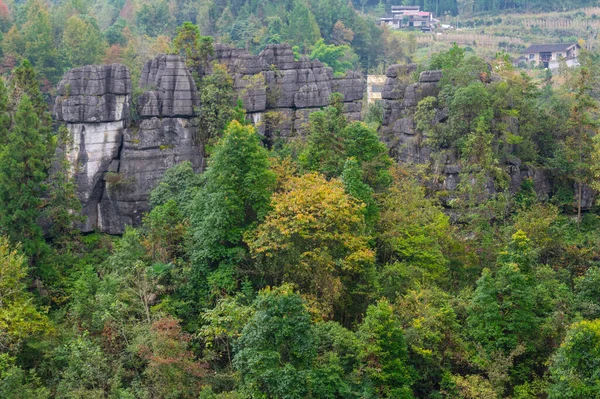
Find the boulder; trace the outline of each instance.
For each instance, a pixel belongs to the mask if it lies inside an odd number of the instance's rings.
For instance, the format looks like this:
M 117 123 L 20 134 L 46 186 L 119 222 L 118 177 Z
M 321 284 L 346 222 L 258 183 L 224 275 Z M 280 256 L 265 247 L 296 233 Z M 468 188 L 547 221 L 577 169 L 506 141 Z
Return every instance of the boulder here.
M 419 82 L 426 83 L 436 83 L 440 81 L 442 77 L 442 71 L 440 70 L 433 70 L 429 71 L 422 71 L 419 77 Z

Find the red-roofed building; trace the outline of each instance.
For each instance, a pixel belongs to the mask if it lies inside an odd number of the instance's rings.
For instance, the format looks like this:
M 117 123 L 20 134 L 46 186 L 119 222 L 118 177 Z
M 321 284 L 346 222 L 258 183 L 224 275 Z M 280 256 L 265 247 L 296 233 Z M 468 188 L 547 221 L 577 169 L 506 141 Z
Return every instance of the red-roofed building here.
M 433 29 L 434 25 L 433 13 L 429 12 L 421 11 L 419 6 L 392 6 L 390 15 L 380 18 L 380 24 L 385 24 L 394 29 L 408 29 L 412 28 L 419 29 L 423 31 L 430 31 Z

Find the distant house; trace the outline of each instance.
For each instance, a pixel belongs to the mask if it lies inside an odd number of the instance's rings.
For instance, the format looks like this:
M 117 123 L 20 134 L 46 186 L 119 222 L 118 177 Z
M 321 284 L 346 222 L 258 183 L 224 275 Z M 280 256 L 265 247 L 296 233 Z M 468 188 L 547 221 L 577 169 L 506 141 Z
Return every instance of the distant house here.
M 394 29 L 408 29 L 412 28 L 419 29 L 425 32 L 428 32 L 432 30 L 434 26 L 434 22 L 433 13 L 429 12 L 421 11 L 419 6 L 392 6 L 390 15 L 380 18 L 380 24 L 384 24 Z
M 558 69 L 560 64 L 560 60 L 564 60 L 569 67 L 578 65 L 578 58 L 580 47 L 577 43 L 568 43 L 566 44 L 552 44 L 532 45 L 524 50 L 524 55 L 528 64 L 534 64 L 535 66 L 542 65 L 546 68 L 553 69 Z

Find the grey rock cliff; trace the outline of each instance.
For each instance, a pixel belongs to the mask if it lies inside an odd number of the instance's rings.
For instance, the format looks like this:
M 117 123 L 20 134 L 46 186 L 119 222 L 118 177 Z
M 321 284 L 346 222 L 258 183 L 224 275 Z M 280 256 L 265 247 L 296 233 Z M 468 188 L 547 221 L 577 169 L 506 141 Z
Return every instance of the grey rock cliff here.
M 246 50 L 233 48 L 225 45 L 216 45 L 214 60 L 227 66 L 234 79 L 234 86 L 248 113 L 249 118 L 268 139 L 285 138 L 304 134 L 309 114 L 328 105 L 332 93 L 338 92 L 344 95 L 346 115 L 353 120 L 360 119 L 362 100 L 366 87 L 364 75 L 354 71 L 348 71 L 346 75 L 341 77 L 334 77 L 332 69 L 325 66 L 317 60 L 313 61 L 307 59 L 295 60 L 291 46 L 283 44 L 281 45 L 269 45 L 257 56 L 249 54 Z
M 139 85 L 141 89 L 148 89 L 139 96 L 137 110 L 140 119 L 124 131 L 122 148 L 115 173 L 109 175 L 101 203 L 101 230 L 113 234 L 122 233 L 127 225 L 137 226 L 141 224 L 143 215 L 150 210 L 148 201 L 150 192 L 158 183 L 167 169 L 181 162 L 190 161 L 196 170 L 200 171 L 203 161 L 203 150 L 196 138 L 198 130 L 194 120 L 196 109 L 200 104 L 196 85 L 183 59 L 176 55 L 160 55 L 145 63 Z
M 442 78 L 442 72 L 438 70 L 421 72 L 417 79 L 414 75 L 418 67 L 414 65 L 392 65 L 386 72 L 386 79 L 382 92 L 382 100 L 384 111 L 383 123 L 381 131 L 382 137 L 390 149 L 390 154 L 399 162 L 415 164 L 425 164 L 432 163 L 432 151 L 427 145 L 427 137 L 417 131 L 414 118 L 418 102 L 429 96 L 437 97 L 439 93 L 439 83 Z M 551 187 L 549 175 L 544 169 L 530 166 L 523 166 L 518 158 L 506 161 L 505 169 L 509 177 L 509 190 L 513 193 L 519 190 L 523 181 L 528 178 L 532 180 L 534 189 L 540 199 L 544 200 L 548 198 L 551 193 Z M 443 178 L 433 189 L 448 191 L 451 199 L 452 191 L 457 190 L 461 177 L 461 167 L 456 159 L 450 155 L 446 155 L 438 160 L 438 167 Z M 434 122 L 441 125 L 448 120 L 448 108 L 439 108 L 435 110 Z M 496 190 L 491 180 L 486 187 L 488 194 L 493 194 Z M 507 125 L 517 129 L 513 121 L 504 121 Z M 584 203 L 589 203 L 589 196 L 586 191 Z
M 123 134 L 128 122 L 131 90 L 131 81 L 128 69 L 119 63 L 105 66 L 87 66 L 70 70 L 59 84 L 54 109 L 54 116 L 57 121 L 65 122 L 72 138 L 72 147 L 66 154 L 72 165 L 72 170 L 77 186 L 77 193 L 82 203 L 83 213 L 86 218 L 81 227 L 82 231 L 91 231 L 99 227 L 99 222 L 102 218 L 100 205 L 105 187 L 104 178 L 111 164 L 119 159 Z
M 122 234 L 127 225 L 140 226 L 144 214 L 149 210 L 149 195 L 169 167 L 188 160 L 198 172 L 204 167 L 202 144 L 197 141 L 196 112 L 201 106 L 196 85 L 183 59 L 176 55 L 159 55 L 144 65 L 139 85 L 143 91 L 136 103 L 137 119 L 131 121 L 132 89 L 129 71 L 124 65 L 90 66 L 74 69 L 66 73 L 59 85 L 54 108 L 55 120 L 65 123 L 71 133 L 74 145 L 68 153 L 77 185 L 77 193 L 82 203 L 85 221 L 80 228 L 86 232 L 97 230 L 112 234 Z M 361 102 L 365 88 L 365 80 L 361 74 L 349 71 L 345 77 L 334 77 L 332 70 L 318 61 L 296 60 L 289 45 L 270 45 L 258 56 L 251 55 L 247 51 L 217 44 L 213 60 L 226 65 L 234 80 L 234 87 L 248 112 L 248 117 L 268 139 L 287 138 L 304 133 L 310 114 L 328 105 L 331 92 L 341 92 L 345 99 L 345 112 L 352 119 L 360 119 Z M 211 73 L 211 66 L 199 72 L 201 75 Z
M 149 211 L 148 200 L 149 194 L 169 167 L 189 159 L 199 171 L 203 161 L 201 148 L 195 141 L 197 129 L 193 121 L 195 107 L 199 106 L 197 88 L 182 58 L 174 55 L 160 55 L 145 64 L 139 86 L 149 89 L 140 96 L 137 109 L 140 119 L 134 124 L 129 123 L 131 100 L 131 80 L 127 68 L 122 65 L 88 66 L 69 71 L 60 83 L 54 109 L 55 120 L 64 122 L 71 133 L 74 145 L 68 154 L 77 185 L 77 193 L 83 205 L 83 213 L 86 219 L 81 227 L 82 231 L 97 230 L 113 234 L 121 234 L 127 225 L 139 225 L 145 212 Z

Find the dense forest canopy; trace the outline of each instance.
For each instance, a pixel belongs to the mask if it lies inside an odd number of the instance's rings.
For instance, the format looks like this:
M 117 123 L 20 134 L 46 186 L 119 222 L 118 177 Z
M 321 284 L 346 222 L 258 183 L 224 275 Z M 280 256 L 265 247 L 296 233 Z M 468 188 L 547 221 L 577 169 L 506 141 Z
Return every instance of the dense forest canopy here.
M 475 0 L 470 2 L 452 0 L 404 2 L 397 1 L 377 2 L 372 1 L 320 0 L 316 1 L 294 0 L 277 1 L 181 0 L 169 2 L 165 0 L 140 1 L 136 0 L 116 1 L 75 0 L 55 2 L 36 0 L 13 2 L 8 0 L 0 4 L 0 26 L 3 69 L 6 73 L 25 59 L 30 60 L 44 85 L 43 90 L 49 93 L 65 71 L 73 67 L 91 64 L 120 62 L 125 64 L 134 71 L 139 70 L 143 62 L 153 55 L 170 51 L 171 41 L 176 36 L 176 28 L 188 21 L 198 26 L 202 35 L 214 37 L 217 42 L 228 43 L 257 53 L 269 44 L 285 42 L 297 47 L 296 54 L 323 58 L 332 53 L 345 65 L 369 70 L 399 62 L 409 62 L 414 55 L 416 43 L 414 36 L 378 29 L 376 19 L 390 11 L 390 6 L 399 4 L 418 5 L 423 9 L 434 12 L 436 17 L 469 16 L 483 12 L 530 11 L 540 10 L 559 11 L 594 5 L 586 1 L 570 2 L 500 1 Z
M 392 32 L 375 24 L 375 15 L 398 3 L 342 0 L 84 1 L 47 2 L 0 2 L 2 65 L 0 84 L 0 398 L 65 399 L 411 398 L 442 399 L 586 399 L 600 396 L 600 210 L 596 201 L 600 190 L 599 55 L 583 48 L 578 66 L 557 72 L 516 70 L 506 52 L 484 60 L 457 44 L 410 67 L 418 48 L 415 32 Z M 159 53 L 182 54 L 201 103 L 193 116 L 207 161 L 201 173 L 188 161 L 169 168 L 149 196 L 150 209 L 138 227 L 128 227 L 121 236 L 79 232 L 81 205 L 69 153 L 74 143 L 71 131 L 51 119 L 48 106 L 56 84 L 67 69 L 87 64 L 119 62 L 129 66 L 136 88 L 143 62 Z M 248 119 L 226 64 L 209 64 L 217 42 L 234 44 L 256 54 L 270 44 L 290 42 L 297 58 L 321 59 L 340 77 L 350 68 L 381 71 L 392 63 L 410 73 L 387 76 L 392 86 L 420 88 L 420 71 L 439 70 L 440 82 L 425 82 L 437 92 L 416 100 L 410 133 L 426 162 L 402 162 L 388 129 L 407 121 L 384 121 L 386 108 L 378 102 L 364 107 L 361 122 L 347 117 L 343 96 L 333 92 L 328 105 L 314 110 L 307 119 L 305 136 L 268 138 Z M 473 1 L 418 4 L 439 13 L 575 8 L 576 3 Z M 458 178 L 453 190 L 446 181 L 449 167 Z M 514 173 L 524 178 L 512 186 Z

